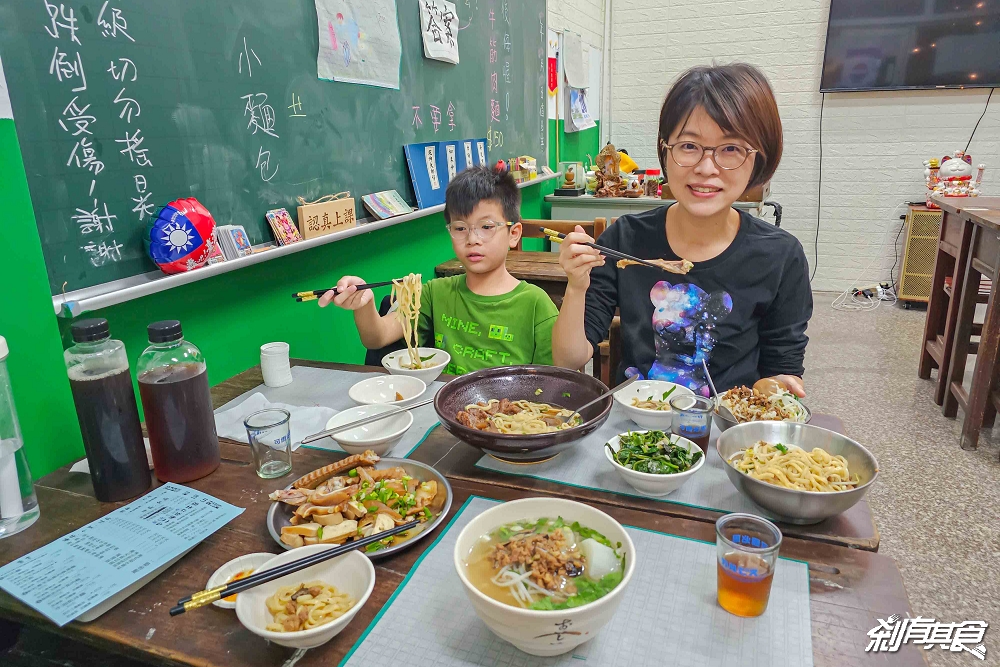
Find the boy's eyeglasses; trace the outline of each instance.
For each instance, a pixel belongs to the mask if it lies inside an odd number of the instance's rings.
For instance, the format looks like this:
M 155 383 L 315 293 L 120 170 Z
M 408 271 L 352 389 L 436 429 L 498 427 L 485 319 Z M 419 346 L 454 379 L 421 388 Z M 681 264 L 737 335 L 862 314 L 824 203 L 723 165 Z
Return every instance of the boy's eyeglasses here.
M 714 147 L 702 146 L 698 143 L 687 141 L 669 145 L 661 140 L 660 145 L 669 152 L 675 163 L 682 167 L 694 167 L 702 161 L 705 153 L 710 151 L 713 162 L 722 170 L 735 170 L 742 166 L 752 154 L 759 152 L 757 149 L 749 148 L 736 144 L 725 144 Z
M 509 227 L 514 224 L 510 222 L 498 222 L 490 220 L 486 220 L 478 223 L 471 223 L 463 221 L 452 221 L 447 227 L 452 238 L 458 240 L 466 239 L 473 233 L 483 241 L 490 241 L 496 234 L 497 230 L 503 227 Z

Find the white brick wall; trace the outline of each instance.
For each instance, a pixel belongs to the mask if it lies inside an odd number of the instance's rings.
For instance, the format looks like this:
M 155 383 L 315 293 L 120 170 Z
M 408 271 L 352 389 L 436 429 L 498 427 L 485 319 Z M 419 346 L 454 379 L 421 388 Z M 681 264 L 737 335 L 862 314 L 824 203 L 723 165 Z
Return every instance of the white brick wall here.
M 549 29 L 557 31 L 570 30 L 582 35 L 582 42 L 603 50 L 604 23 L 605 11 L 605 0 L 547 0 L 547 20 Z
M 668 87 L 688 66 L 744 61 L 763 69 L 775 90 L 785 130 L 785 153 L 772 185 L 772 198 L 784 206 L 782 226 L 799 237 L 812 264 L 817 212 L 819 85 L 830 0 L 786 0 L 782 2 L 745 0 L 614 0 L 611 45 L 611 137 L 616 145 L 625 147 L 642 164 L 656 164 L 655 141 L 659 108 Z M 819 266 L 813 286 L 817 290 L 843 290 L 877 256 L 886 231 L 890 234 L 883 254 L 864 278 L 865 282 L 887 281 L 893 258 L 891 242 L 899 227 L 892 210 L 899 202 L 924 198 L 922 160 L 963 148 L 984 106 L 988 90 L 930 91 L 827 94 L 824 113 L 821 229 L 819 243 Z M 975 164 L 985 163 L 984 193 L 1000 195 L 1000 97 L 996 95 L 970 149 Z M 567 15 L 568 4 L 590 4 L 593 0 L 549 0 L 551 21 L 554 5 Z

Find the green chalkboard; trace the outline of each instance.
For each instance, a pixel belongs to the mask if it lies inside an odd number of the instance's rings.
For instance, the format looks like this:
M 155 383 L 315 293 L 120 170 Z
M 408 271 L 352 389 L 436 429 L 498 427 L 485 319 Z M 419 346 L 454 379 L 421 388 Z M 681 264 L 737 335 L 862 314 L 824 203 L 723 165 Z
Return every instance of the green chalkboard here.
M 142 236 L 150 215 L 161 205 L 180 197 L 198 197 L 219 224 L 243 224 L 254 244 L 272 238 L 263 213 L 284 206 L 295 215 L 296 196 L 312 199 L 343 190 L 360 195 L 392 188 L 414 201 L 402 145 L 410 143 L 490 137 L 490 161 L 519 155 L 546 156 L 544 92 L 545 0 L 454 0 L 459 21 L 459 65 L 424 58 L 418 0 L 395 0 L 396 17 L 379 14 L 380 27 L 359 26 L 357 58 L 363 56 L 366 37 L 391 30 L 391 20 L 398 24 L 401 47 L 398 89 L 322 80 L 317 71 L 318 32 L 316 1 L 329 7 L 362 5 L 366 0 L 20 0 L 0 5 L 0 50 L 52 292 L 60 293 L 156 270 L 143 249 Z

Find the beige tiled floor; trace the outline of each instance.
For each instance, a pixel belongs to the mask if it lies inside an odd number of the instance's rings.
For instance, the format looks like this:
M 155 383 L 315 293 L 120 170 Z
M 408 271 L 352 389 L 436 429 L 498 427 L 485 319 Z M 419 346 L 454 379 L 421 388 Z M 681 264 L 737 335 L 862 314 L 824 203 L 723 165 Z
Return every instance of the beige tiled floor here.
M 945 419 L 933 401 L 933 383 L 916 378 L 925 312 L 884 305 L 872 312 L 841 312 L 830 309 L 833 294 L 816 293 L 806 364 L 807 403 L 816 411 L 840 415 L 850 435 L 870 448 L 879 460 L 882 476 L 869 495 L 881 539 L 880 553 L 895 559 L 902 573 L 914 613 L 944 621 L 985 620 L 993 626 L 986 633 L 987 664 L 1000 665 L 1000 430 L 984 435 L 977 451 L 963 451 L 958 444 L 962 420 Z M 968 654 L 954 654 L 934 648 L 926 655 L 931 666 L 984 664 Z

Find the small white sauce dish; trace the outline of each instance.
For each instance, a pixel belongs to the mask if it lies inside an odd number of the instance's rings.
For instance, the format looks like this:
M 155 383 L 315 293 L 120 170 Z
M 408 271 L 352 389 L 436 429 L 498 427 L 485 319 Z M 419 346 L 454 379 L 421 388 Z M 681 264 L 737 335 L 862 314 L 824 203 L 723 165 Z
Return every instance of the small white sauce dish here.
M 357 551 L 352 551 L 335 558 L 260 585 L 238 595 L 236 605 L 236 613 L 241 624 L 253 633 L 264 639 L 283 646 L 299 649 L 315 648 L 328 642 L 345 628 L 364 605 L 372 593 L 375 582 L 375 571 L 370 559 Z M 320 581 L 350 595 L 356 602 L 350 610 L 330 623 L 313 628 L 294 632 L 275 632 L 266 630 L 266 626 L 273 621 L 265 601 L 281 587 L 292 586 L 311 581 Z M 260 572 L 334 547 L 336 545 L 311 545 L 298 548 L 273 557 L 262 566 Z
M 427 388 L 426 383 L 418 378 L 410 376 L 377 375 L 357 382 L 349 390 L 348 395 L 355 402 L 362 405 L 384 404 L 391 405 L 403 405 L 418 398 L 423 395 Z M 403 398 L 398 400 L 397 395 Z
M 663 400 L 663 395 L 669 392 L 667 400 L 683 395 L 693 395 L 692 391 L 680 385 L 671 382 L 658 380 L 639 380 L 614 394 L 614 400 L 623 408 L 630 419 L 640 426 L 647 429 L 669 431 L 671 427 L 672 415 L 672 410 L 655 410 L 636 407 L 632 405 L 633 399 L 646 400 Z
M 209 589 L 229 583 L 231 578 L 243 571 L 250 570 L 251 574 L 276 555 L 271 553 L 252 553 L 243 555 L 229 561 L 217 569 L 208 580 L 205 588 Z M 235 609 L 236 601 L 231 602 L 221 599 L 211 603 L 216 606 L 227 609 Z
M 427 360 L 423 363 L 434 364 L 428 368 L 412 369 L 402 367 L 400 363 L 409 363 L 409 356 L 405 349 L 389 353 L 382 360 L 383 367 L 392 375 L 409 376 L 417 378 L 428 384 L 437 379 L 444 371 L 451 359 L 450 354 L 443 350 L 435 348 L 420 347 L 416 349 L 420 357 Z
M 679 446 L 686 448 L 690 452 L 702 452 L 702 456 L 688 471 L 670 474 L 657 474 L 635 471 L 616 462 L 608 446 L 604 446 L 604 452 L 608 461 L 625 481 L 636 490 L 643 494 L 656 497 L 668 495 L 678 489 L 703 467 L 707 456 L 694 442 L 682 437 L 671 436 L 668 431 L 666 434 Z M 619 451 L 621 434 L 611 439 L 608 444 L 615 452 Z M 645 433 L 648 431 L 635 431 L 632 433 Z
M 400 411 L 395 406 L 374 404 L 355 407 L 338 413 L 327 422 L 326 428 L 330 429 L 385 412 L 399 412 L 398 414 L 330 436 L 345 451 L 350 454 L 359 454 L 371 449 L 379 456 L 384 456 L 400 441 L 413 422 L 413 415 L 407 411 Z M 330 449 L 328 444 L 325 448 L 322 443 L 329 441 L 325 438 L 313 444 L 317 447 Z

